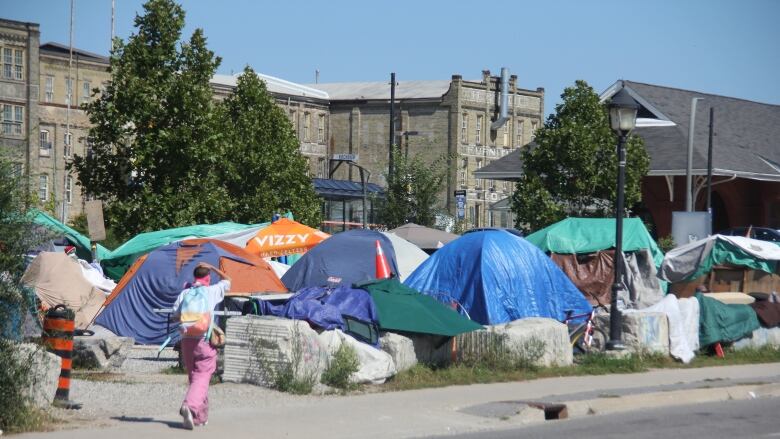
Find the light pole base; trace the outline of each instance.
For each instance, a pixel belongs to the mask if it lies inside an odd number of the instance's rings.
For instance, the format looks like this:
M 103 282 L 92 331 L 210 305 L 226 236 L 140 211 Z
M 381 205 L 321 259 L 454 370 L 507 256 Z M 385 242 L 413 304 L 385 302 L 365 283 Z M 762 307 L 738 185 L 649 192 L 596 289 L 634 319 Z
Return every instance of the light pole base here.
M 626 346 L 619 340 L 610 340 L 606 342 L 606 350 L 611 351 L 622 351 L 626 349 Z

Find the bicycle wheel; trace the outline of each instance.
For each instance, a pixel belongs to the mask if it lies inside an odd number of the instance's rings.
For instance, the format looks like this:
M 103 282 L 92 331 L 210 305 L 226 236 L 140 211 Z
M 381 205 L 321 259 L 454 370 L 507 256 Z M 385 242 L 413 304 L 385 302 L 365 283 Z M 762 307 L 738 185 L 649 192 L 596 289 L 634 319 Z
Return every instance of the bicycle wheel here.
M 592 340 L 590 345 L 587 351 L 591 353 L 598 352 L 604 352 L 606 349 L 606 344 L 608 340 L 608 336 L 605 332 L 598 328 L 594 327 L 593 329 Z

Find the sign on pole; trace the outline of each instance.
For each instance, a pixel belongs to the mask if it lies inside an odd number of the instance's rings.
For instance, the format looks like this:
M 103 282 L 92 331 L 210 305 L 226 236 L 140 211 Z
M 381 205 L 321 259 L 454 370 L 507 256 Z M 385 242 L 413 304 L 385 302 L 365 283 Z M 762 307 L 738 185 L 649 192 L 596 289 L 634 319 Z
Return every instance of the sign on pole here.
M 455 190 L 454 194 L 456 201 L 456 217 L 459 221 L 465 218 L 466 193 L 466 190 Z
M 358 160 L 358 154 L 351 154 L 344 153 L 340 154 L 333 154 L 332 156 L 332 160 L 357 162 Z
M 102 200 L 94 200 L 92 201 L 87 201 L 85 206 L 87 218 L 89 236 L 91 241 L 102 241 L 106 239 L 106 235 L 104 223 Z

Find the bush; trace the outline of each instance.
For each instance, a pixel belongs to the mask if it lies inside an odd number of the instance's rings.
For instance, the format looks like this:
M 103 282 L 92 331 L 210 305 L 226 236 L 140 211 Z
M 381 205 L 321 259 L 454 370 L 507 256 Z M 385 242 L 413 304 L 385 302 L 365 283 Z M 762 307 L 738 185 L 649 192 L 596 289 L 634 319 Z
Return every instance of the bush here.
M 334 354 L 333 359 L 323 373 L 321 378 L 321 382 L 329 386 L 344 390 L 349 390 L 357 387 L 350 380 L 351 375 L 359 370 L 360 363 L 355 349 L 343 342 Z
M 672 235 L 668 235 L 658 239 L 657 243 L 662 252 L 666 253 L 676 247 L 676 244 Z
M 282 356 L 277 342 L 251 335 L 249 337 L 252 342 L 251 347 L 253 351 L 255 364 L 259 373 L 258 380 L 276 390 L 283 392 L 302 395 L 311 393 L 316 383 L 316 371 L 306 368 L 304 363 L 305 357 L 303 338 L 297 325 L 293 329 L 291 341 L 291 357 L 289 361 Z

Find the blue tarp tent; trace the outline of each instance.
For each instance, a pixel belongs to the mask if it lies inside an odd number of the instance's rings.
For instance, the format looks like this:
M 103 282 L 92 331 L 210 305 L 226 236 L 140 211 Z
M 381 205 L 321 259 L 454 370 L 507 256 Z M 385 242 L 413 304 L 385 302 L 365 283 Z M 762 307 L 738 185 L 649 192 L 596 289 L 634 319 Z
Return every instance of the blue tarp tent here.
M 398 270 L 395 253 L 392 244 L 386 236 L 379 232 L 361 229 L 357 229 L 336 234 L 314 247 L 302 256 L 282 277 L 282 281 L 290 291 L 298 291 L 304 288 L 311 287 L 324 286 L 329 284 L 328 278 L 340 278 L 335 284 L 349 285 L 374 279 L 376 271 L 375 260 L 376 252 L 375 241 L 379 240 L 393 275 L 398 276 Z
M 467 233 L 441 248 L 415 270 L 404 283 L 426 294 L 445 294 L 460 302 L 473 320 L 482 324 L 493 325 L 527 317 L 545 317 L 562 321 L 570 309 L 575 314 L 589 313 L 592 308 L 582 294 L 548 256 L 524 239 L 502 230 L 489 230 Z

